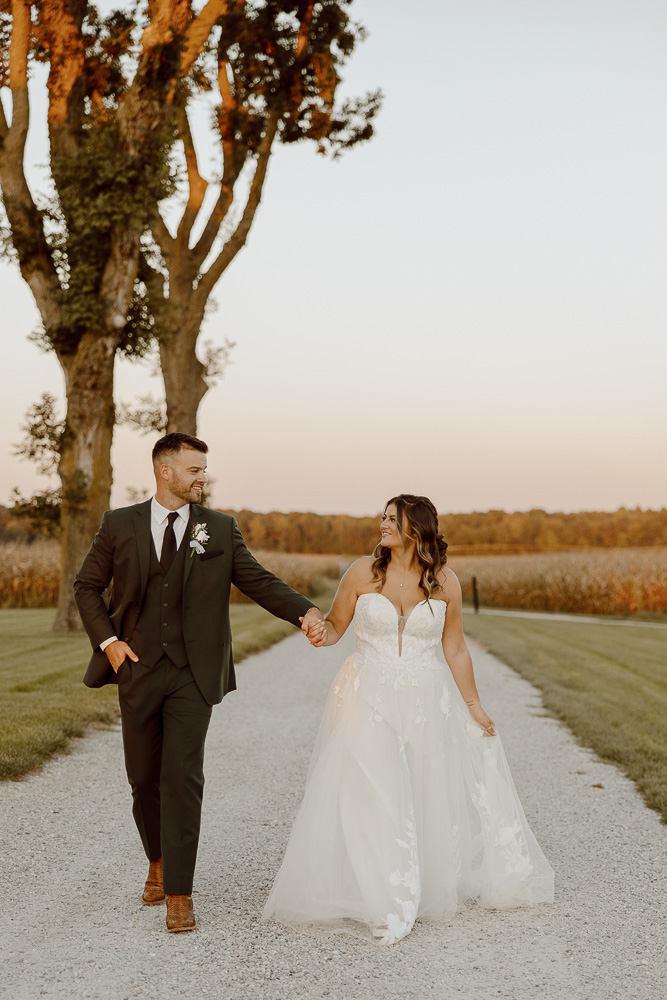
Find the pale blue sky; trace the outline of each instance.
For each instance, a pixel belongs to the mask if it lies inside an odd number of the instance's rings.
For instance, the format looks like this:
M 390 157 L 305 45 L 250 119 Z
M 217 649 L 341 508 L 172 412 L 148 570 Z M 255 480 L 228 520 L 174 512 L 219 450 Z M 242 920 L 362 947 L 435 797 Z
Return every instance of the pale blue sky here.
M 222 506 L 374 514 L 388 496 L 401 491 L 428 493 L 442 512 L 490 508 L 613 509 L 621 505 L 662 507 L 667 503 L 664 469 L 667 429 L 664 383 L 667 357 L 667 135 L 665 129 L 667 8 L 656 0 L 455 0 L 407 5 L 397 0 L 359 0 L 352 6 L 371 34 L 350 63 L 345 86 L 352 93 L 381 86 L 386 97 L 374 141 L 331 164 L 306 147 L 278 148 L 271 165 L 265 195 L 247 246 L 219 284 L 204 338 L 237 340 L 233 365 L 200 409 L 200 434 L 209 444 L 215 501 Z M 38 322 L 29 292 L 15 271 L 0 267 L 5 357 L 0 405 L 1 503 L 16 483 L 29 490 L 37 482 L 27 464 L 9 456 L 24 410 L 46 389 L 62 396 L 62 379 L 55 358 L 41 355 L 25 338 Z M 126 488 L 150 486 L 149 441 L 122 429 L 116 434 L 114 506 L 126 502 Z M 116 393 L 124 402 L 158 385 L 143 367 L 120 363 Z

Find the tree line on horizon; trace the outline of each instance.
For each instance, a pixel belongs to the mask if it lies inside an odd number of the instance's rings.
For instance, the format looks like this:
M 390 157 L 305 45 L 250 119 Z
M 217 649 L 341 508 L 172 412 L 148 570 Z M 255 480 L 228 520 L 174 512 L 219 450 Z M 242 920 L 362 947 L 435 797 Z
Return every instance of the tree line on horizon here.
M 597 548 L 667 546 L 667 509 L 649 510 L 621 508 L 613 513 L 594 511 L 571 513 L 551 513 L 538 509 L 522 512 L 491 511 L 450 514 L 440 516 L 440 529 L 452 550 L 471 548 L 505 552 L 590 547 Z M 284 552 L 358 555 L 371 553 L 379 539 L 379 517 L 356 517 L 338 514 L 320 515 L 313 513 L 259 513 L 248 510 L 224 510 L 235 517 L 250 548 Z
M 614 512 L 586 511 L 573 513 L 549 512 L 540 509 L 510 512 L 499 510 L 441 515 L 440 528 L 452 551 L 461 552 L 470 549 L 502 553 L 584 548 L 634 548 L 667 546 L 667 508 L 651 510 L 621 508 Z M 379 538 L 379 516 L 356 517 L 351 515 L 304 512 L 261 512 L 220 508 L 223 512 L 235 517 L 249 547 L 256 550 L 296 553 L 358 555 L 371 553 Z M 33 540 L 43 537 L 58 537 L 57 519 L 40 524 L 34 517 L 17 516 L 16 509 L 0 506 L 0 542 Z

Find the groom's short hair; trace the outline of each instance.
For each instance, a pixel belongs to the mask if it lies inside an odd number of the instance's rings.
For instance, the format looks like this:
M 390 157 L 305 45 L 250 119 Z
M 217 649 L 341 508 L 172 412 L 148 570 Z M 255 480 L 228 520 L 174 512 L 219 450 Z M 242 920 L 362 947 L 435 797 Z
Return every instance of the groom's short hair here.
M 205 454 L 208 452 L 208 447 L 205 442 L 191 435 L 179 432 L 172 432 L 161 437 L 156 443 L 152 452 L 152 457 L 153 463 L 159 462 L 166 455 L 170 453 L 177 453 L 184 448 L 188 448 L 196 450 Z

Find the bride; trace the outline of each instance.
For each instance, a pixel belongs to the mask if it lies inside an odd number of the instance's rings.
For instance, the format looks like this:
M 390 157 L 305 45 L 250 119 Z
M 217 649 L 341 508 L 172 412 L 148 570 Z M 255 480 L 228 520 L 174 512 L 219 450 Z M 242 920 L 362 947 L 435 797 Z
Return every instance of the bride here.
M 447 544 L 438 532 L 437 512 L 429 499 L 403 493 L 387 503 L 381 523 L 381 537 L 373 556 L 357 559 L 342 579 L 326 622 L 326 633 L 311 640 L 315 646 L 336 644 L 352 622 L 357 641 L 356 652 L 343 663 L 330 691 L 310 765 L 304 797 L 280 868 L 262 916 L 290 925 L 321 925 L 371 936 L 384 944 L 394 944 L 409 933 L 416 920 L 448 920 L 462 901 L 472 900 L 489 909 L 553 902 L 553 873 L 526 821 L 495 725 L 481 704 L 462 628 L 461 589 L 456 575 L 445 565 Z M 448 668 L 435 653 L 440 642 Z

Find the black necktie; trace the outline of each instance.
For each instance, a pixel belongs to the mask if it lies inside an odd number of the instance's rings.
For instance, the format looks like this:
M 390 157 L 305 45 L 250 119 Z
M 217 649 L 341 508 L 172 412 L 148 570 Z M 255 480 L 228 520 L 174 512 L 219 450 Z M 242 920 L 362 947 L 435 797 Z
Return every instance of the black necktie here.
M 165 530 L 162 546 L 160 561 L 162 567 L 165 573 L 167 573 L 172 563 L 177 551 L 177 545 L 174 524 L 179 515 L 178 512 L 173 512 L 168 515 L 168 523 Z

